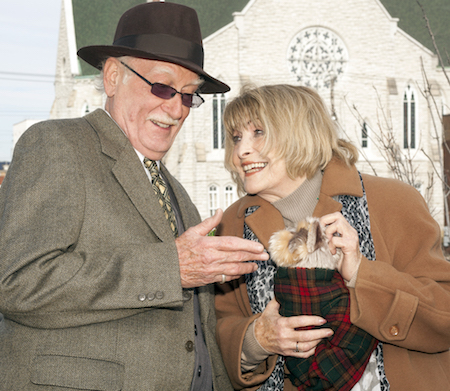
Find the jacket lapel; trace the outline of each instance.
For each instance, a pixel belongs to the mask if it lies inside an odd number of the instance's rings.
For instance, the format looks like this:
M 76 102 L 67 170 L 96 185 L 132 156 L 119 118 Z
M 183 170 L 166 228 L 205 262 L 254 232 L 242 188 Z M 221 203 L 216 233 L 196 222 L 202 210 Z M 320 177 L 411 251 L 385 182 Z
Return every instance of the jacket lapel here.
M 330 162 L 325 168 L 322 180 L 322 185 L 320 190 L 319 201 L 313 213 L 313 216 L 318 217 L 331 213 L 341 211 L 342 205 L 332 197 L 340 195 L 348 195 L 360 197 L 364 196 L 358 172 L 355 166 L 349 167 L 339 160 L 334 158 Z
M 130 200 L 153 231 L 162 241 L 173 240 L 173 235 L 168 224 L 165 224 L 165 218 L 164 213 L 153 190 L 150 182 L 136 153 L 128 139 L 118 126 L 104 110 L 97 110 L 85 117 L 97 133 L 102 147 L 102 152 L 114 160 L 112 167 L 112 172 Z
M 267 250 L 269 246 L 269 240 L 272 234 L 277 231 L 281 230 L 285 228 L 284 222 L 282 217 L 278 210 L 266 201 L 262 200 L 268 205 L 263 205 L 259 208 L 253 213 L 245 219 L 245 222 L 248 226 L 254 233 Z

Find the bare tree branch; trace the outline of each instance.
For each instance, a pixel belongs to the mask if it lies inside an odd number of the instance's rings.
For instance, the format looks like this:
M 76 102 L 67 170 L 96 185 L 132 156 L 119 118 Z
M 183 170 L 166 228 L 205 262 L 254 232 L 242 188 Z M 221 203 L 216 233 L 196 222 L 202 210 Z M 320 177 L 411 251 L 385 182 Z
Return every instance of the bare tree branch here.
M 421 3 L 417 0 L 417 4 L 418 4 L 422 11 L 423 17 L 424 18 L 426 22 L 426 26 L 432 40 L 433 46 L 434 47 L 439 60 L 439 64 L 442 69 L 444 70 L 444 74 L 450 86 L 450 79 L 448 75 L 445 71 L 445 66 L 442 59 L 439 49 L 436 43 L 434 33 L 433 33 L 430 25 L 429 20 Z M 447 54 L 446 52 L 447 58 L 448 61 L 449 59 L 448 52 Z

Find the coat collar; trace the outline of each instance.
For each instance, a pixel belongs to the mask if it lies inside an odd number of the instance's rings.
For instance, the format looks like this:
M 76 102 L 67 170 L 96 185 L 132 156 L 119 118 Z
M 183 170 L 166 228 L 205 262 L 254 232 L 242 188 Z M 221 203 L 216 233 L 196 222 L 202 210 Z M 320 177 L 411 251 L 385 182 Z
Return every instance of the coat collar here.
M 323 175 L 321 188 L 319 197 L 319 201 L 313 213 L 313 216 L 318 217 L 331 213 L 339 211 L 342 209 L 342 205 L 332 197 L 340 195 L 349 195 L 359 197 L 363 197 L 363 192 L 358 172 L 355 166 L 348 167 L 345 163 L 335 158 L 334 157 L 325 168 Z
M 274 232 L 285 228 L 284 222 L 282 217 L 278 210 L 271 204 L 258 196 L 246 195 L 230 207 L 225 214 L 219 229 L 219 234 L 224 235 L 230 235 L 242 237 L 244 221 L 255 234 L 267 250 L 270 237 Z M 342 206 L 338 201 L 332 198 L 339 195 L 350 195 L 360 197 L 364 196 L 358 172 L 355 166 L 349 167 L 344 163 L 336 159 L 332 159 L 325 169 L 323 175 L 321 188 L 318 202 L 313 213 L 314 216 L 318 217 L 341 210 Z M 245 219 L 245 211 L 252 206 L 260 206 L 257 210 Z

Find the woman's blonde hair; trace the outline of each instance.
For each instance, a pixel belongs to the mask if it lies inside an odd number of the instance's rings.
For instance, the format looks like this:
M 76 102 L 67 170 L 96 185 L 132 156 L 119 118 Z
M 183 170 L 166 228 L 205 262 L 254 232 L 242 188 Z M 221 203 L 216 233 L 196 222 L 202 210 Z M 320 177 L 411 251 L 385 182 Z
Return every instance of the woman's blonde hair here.
M 336 127 L 323 101 L 315 90 L 307 87 L 280 84 L 257 87 L 244 87 L 240 95 L 229 102 L 226 106 L 223 119 L 226 131 L 225 142 L 225 166 L 231 173 L 240 190 L 244 189 L 237 173 L 237 168 L 233 163 L 233 155 L 234 147 L 233 136 L 235 131 L 243 131 L 251 122 L 256 127 L 261 127 L 265 135 L 265 145 L 261 152 L 262 156 L 267 155 L 268 151 L 273 151 L 278 158 L 285 158 L 287 173 L 293 179 L 303 176 L 312 177 L 318 169 L 324 169 L 333 157 L 341 160 L 350 166 L 358 160 L 358 153 L 356 147 L 349 142 L 338 138 Z

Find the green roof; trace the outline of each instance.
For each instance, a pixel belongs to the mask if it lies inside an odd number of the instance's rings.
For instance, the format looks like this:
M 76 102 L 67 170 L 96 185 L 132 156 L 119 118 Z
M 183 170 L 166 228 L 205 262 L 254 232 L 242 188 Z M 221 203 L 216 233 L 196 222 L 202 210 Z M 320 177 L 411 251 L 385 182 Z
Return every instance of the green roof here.
M 171 0 L 165 0 L 168 2 L 181 4 L 195 9 L 198 15 L 203 37 L 206 37 L 233 21 L 232 13 L 242 11 L 249 2 L 249 0 Z
M 108 6 L 105 6 L 106 1 L 90 0 L 72 0 L 76 40 L 77 49 L 89 45 L 108 45 L 112 44 L 117 24 L 120 17 L 126 10 L 134 6 L 146 2 L 141 0 L 107 0 Z M 82 75 L 89 75 L 98 73 L 98 70 L 80 59 L 81 71 Z
M 109 7 L 105 7 L 106 1 L 80 0 L 72 0 L 76 36 L 77 48 L 89 45 L 110 45 L 113 39 L 118 20 L 126 10 L 138 4 L 145 3 L 145 0 L 107 0 Z M 178 3 L 194 8 L 197 12 L 202 30 L 203 37 L 207 37 L 222 27 L 233 21 L 232 13 L 242 11 L 250 0 L 165 0 L 169 2 Z M 434 52 L 434 48 L 423 17 L 422 11 L 416 0 L 380 0 L 392 17 L 399 18 L 398 26 L 425 46 Z M 439 49 L 444 60 L 448 64 L 446 52 L 450 53 L 450 29 L 448 25 L 450 18 L 450 0 L 420 0 L 428 18 Z M 89 75 L 99 73 L 96 69 L 80 60 L 82 75 Z
M 427 17 L 437 45 L 440 53 L 447 65 L 450 62 L 445 60 L 447 57 L 446 52 L 450 53 L 450 29 L 449 25 L 450 19 L 450 0 L 382 0 L 383 4 L 391 16 L 399 19 L 398 26 L 418 41 L 431 50 L 435 52 L 431 37 L 427 28 L 426 21 L 419 3 L 421 4 Z

